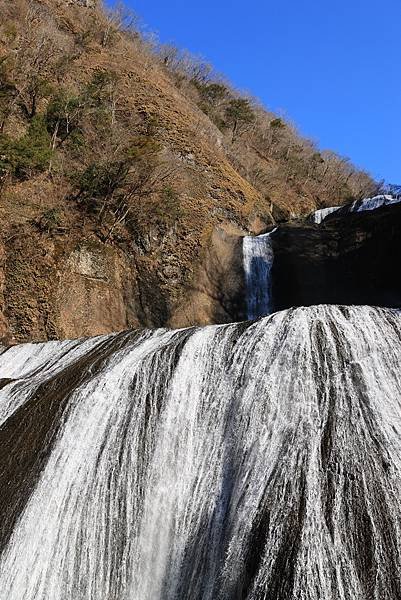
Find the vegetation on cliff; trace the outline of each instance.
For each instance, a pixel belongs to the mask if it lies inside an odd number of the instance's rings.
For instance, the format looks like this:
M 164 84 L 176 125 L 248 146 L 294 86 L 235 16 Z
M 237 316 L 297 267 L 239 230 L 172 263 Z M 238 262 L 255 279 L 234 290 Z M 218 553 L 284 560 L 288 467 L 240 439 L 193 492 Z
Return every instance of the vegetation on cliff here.
M 94 3 L 73 0 L 0 0 L 0 241 L 4 265 L 0 282 L 0 311 L 14 337 L 37 327 L 14 319 L 16 299 L 11 265 L 15 258 L 14 243 L 30 263 L 40 243 L 52 256 L 43 273 L 61 272 L 71 251 L 84 240 L 112 246 L 127 259 L 138 288 L 137 324 L 163 325 L 186 293 L 213 230 L 219 225 L 244 232 L 266 227 L 274 221 L 299 216 L 321 206 L 336 204 L 372 194 L 378 186 L 368 175 L 352 166 L 348 160 L 330 152 L 321 152 L 311 141 L 301 138 L 291 124 L 261 107 L 256 101 L 237 92 L 205 62 L 171 46 L 164 46 L 142 32 L 137 18 L 121 6 L 110 12 Z M 55 276 L 51 291 L 48 280 L 43 287 L 44 305 L 33 309 L 36 321 L 40 310 L 48 311 L 40 336 L 48 330 L 60 336 L 78 333 L 64 330 L 57 314 L 62 282 Z M 30 276 L 27 271 L 18 289 L 30 289 Z M 22 301 L 29 303 L 29 293 L 24 292 Z
M 21 0 L 11 5 L 3 0 L 0 5 L 2 52 L 0 61 L 0 175 L 3 186 L 47 170 L 49 175 L 63 178 L 74 199 L 85 200 L 80 206 L 99 212 L 101 223 L 107 212 L 129 214 L 127 201 L 162 192 L 160 181 L 174 180 L 173 174 L 160 168 L 164 148 L 157 130 L 163 127 L 158 112 L 151 112 L 147 107 L 134 111 L 127 110 L 118 55 L 126 44 L 147 67 L 169 77 L 182 96 L 195 103 L 217 128 L 216 134 L 230 162 L 266 200 L 280 204 L 280 197 L 289 195 L 295 199 L 291 212 L 297 213 L 296 198 L 311 198 L 318 204 L 332 204 L 369 195 L 376 185 L 367 174 L 354 168 L 348 160 L 333 153 L 319 151 L 313 143 L 300 137 L 292 125 L 267 111 L 250 98 L 243 97 L 216 75 L 208 64 L 173 47 L 160 45 L 141 34 L 137 19 L 120 5 L 113 11 L 81 9 L 80 22 L 73 30 L 60 20 L 57 3 Z M 81 79 L 77 68 L 83 56 L 91 56 L 94 70 Z M 116 61 L 113 69 L 96 63 L 96 57 L 106 53 Z

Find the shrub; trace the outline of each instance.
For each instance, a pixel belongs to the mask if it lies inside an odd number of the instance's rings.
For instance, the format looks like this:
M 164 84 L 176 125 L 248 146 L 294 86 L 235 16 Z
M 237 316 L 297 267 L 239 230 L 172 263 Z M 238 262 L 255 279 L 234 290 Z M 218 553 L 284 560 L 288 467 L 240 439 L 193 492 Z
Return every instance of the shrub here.
M 276 118 L 271 121 L 270 122 L 270 127 L 274 129 L 280 129 L 285 127 L 285 124 L 281 118 Z
M 8 58 L 7 56 L 0 59 L 0 131 L 4 129 L 5 122 L 9 114 L 16 91 L 15 86 L 12 80 L 9 75 L 8 68 Z
M 227 97 L 228 93 L 227 87 L 225 85 L 218 83 L 213 83 L 203 84 L 198 82 L 195 84 L 204 102 L 212 103 L 219 102 L 223 100 Z
M 38 103 L 41 99 L 50 97 L 53 92 L 53 87 L 47 80 L 41 77 L 33 75 L 29 81 L 24 93 L 19 93 L 20 99 L 19 104 L 25 114 L 26 118 L 31 119 L 37 114 Z
M 179 194 L 178 195 L 177 191 L 170 186 L 166 186 L 162 191 L 161 200 L 158 204 L 157 216 L 158 216 L 169 225 L 173 224 L 180 217 L 182 213 Z
M 82 96 L 85 103 L 94 106 L 101 106 L 107 101 L 113 88 L 118 81 L 118 77 L 113 71 L 96 71 L 88 84 L 84 88 Z
M 49 165 L 52 154 L 50 137 L 47 130 L 45 119 L 41 116 L 36 116 L 32 120 L 25 135 L 20 140 L 14 140 L 8 136 L 4 135 L 0 136 L 0 175 L 4 175 L 8 173 L 20 179 L 25 179 L 37 172 L 44 171 Z
M 62 230 L 64 229 L 63 225 L 65 220 L 65 216 L 62 210 L 56 208 L 52 208 L 44 212 L 37 221 L 37 225 L 40 230 L 49 233 L 53 233 L 58 230 Z
M 226 120 L 227 124 L 232 128 L 233 138 L 240 128 L 254 122 L 256 118 L 249 101 L 243 98 L 235 98 L 229 102 L 225 112 Z
M 129 169 L 129 164 L 124 160 L 109 163 L 91 164 L 74 180 L 79 190 L 77 199 L 86 202 L 88 210 L 94 210 L 100 200 L 108 200 L 118 188 L 125 182 Z
M 229 122 L 233 123 L 238 122 L 251 123 L 256 119 L 249 101 L 246 99 L 241 98 L 237 98 L 230 101 L 226 109 L 226 116 Z
M 47 107 L 46 118 L 46 122 L 47 128 L 51 135 L 58 138 L 64 142 L 70 134 L 77 129 L 83 112 L 82 103 L 79 97 L 67 94 L 65 91 L 62 91 L 54 96 Z

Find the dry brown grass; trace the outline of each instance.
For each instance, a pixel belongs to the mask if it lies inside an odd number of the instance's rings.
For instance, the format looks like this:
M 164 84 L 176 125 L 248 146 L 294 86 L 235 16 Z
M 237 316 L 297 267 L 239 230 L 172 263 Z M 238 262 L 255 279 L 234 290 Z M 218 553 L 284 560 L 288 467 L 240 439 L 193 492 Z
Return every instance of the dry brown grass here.
M 41 218 L 48 210 L 62 210 L 66 230 L 56 238 L 57 256 L 50 261 L 42 260 L 32 274 L 25 267 L 22 280 L 5 282 L 8 311 L 18 316 L 18 326 L 24 333 L 37 326 L 40 336 L 46 330 L 39 310 L 48 310 L 50 323 L 55 308 L 47 294 L 46 278 L 54 276 L 65 251 L 81 240 L 101 238 L 106 231 L 99 226 L 96 215 L 86 213 L 73 199 L 74 187 L 70 177 L 95 161 L 106 161 L 119 145 L 112 145 L 109 138 L 120 140 L 143 133 L 147 123 L 155 122 L 153 137 L 160 146 L 160 159 L 171 172 L 165 183 L 173 188 L 179 199 L 179 209 L 173 223 L 169 214 L 163 215 L 162 196 L 156 189 L 152 195 L 138 196 L 126 219 L 116 227 L 107 243 L 136 263 L 138 285 L 154 282 L 154 294 L 164 298 L 165 321 L 188 289 L 213 232 L 219 225 L 237 232 L 256 231 L 272 223 L 272 216 L 283 218 L 302 215 L 321 205 L 342 201 L 335 178 L 340 172 L 332 161 L 333 181 L 325 174 L 323 182 L 307 175 L 295 176 L 289 167 L 290 147 L 301 144 L 306 157 L 316 151 L 288 125 L 282 138 L 275 146 L 270 139 L 270 122 L 275 116 L 254 106 L 257 119 L 253 126 L 240 131 L 234 141 L 232 132 L 217 127 L 216 120 L 202 110 L 198 88 L 191 78 L 194 66 L 188 56 L 184 64 L 166 65 L 161 52 L 134 30 L 120 32 L 102 9 L 91 10 L 60 0 L 0 0 L 0 58 L 8 56 L 8 64 L 19 91 L 19 99 L 10 113 L 4 132 L 19 137 L 26 131 L 27 119 L 19 107 L 22 101 L 29 101 L 27 78 L 33 74 L 32 66 L 40 56 L 41 72 L 56 93 L 62 89 L 71 94 L 78 94 L 97 72 L 117 75 L 112 97 L 117 116 L 110 135 L 105 135 L 91 116 L 86 116 L 81 126 L 87 147 L 74 156 L 67 145 L 59 146 L 49 172 L 34 174 L 25 181 L 8 180 L 0 191 L 0 230 L 3 241 L 14 235 L 32 236 L 34 244 L 18 242 L 18 257 L 27 254 L 27 265 L 34 264 L 34 254 L 37 244 L 52 248 L 55 233 L 37 228 Z M 161 324 L 163 317 L 162 310 L 151 306 L 150 293 L 142 303 L 149 302 L 145 324 Z M 41 281 L 41 307 L 31 308 L 24 322 L 24 303 L 34 296 Z M 51 99 L 49 95 L 38 100 L 37 111 L 44 113 Z M 43 36 L 46 41 L 46 60 L 40 55 Z M 113 223 L 112 205 L 105 224 Z M 38 27 L 32 25 L 32 10 Z M 28 39 L 29 50 L 22 51 Z

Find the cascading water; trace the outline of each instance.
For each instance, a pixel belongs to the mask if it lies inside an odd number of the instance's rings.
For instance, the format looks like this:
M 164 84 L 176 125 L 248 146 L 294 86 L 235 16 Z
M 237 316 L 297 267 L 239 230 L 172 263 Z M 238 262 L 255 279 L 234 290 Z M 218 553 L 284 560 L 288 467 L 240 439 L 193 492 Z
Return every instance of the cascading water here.
M 0 514 L 0 600 L 372 600 L 397 600 L 401 595 L 401 315 L 388 308 L 318 306 L 286 310 L 256 322 L 174 331 L 130 332 L 83 341 L 19 346 L 0 352 Z
M 375 210 L 383 206 L 387 206 L 401 202 L 401 196 L 400 198 L 389 195 L 379 195 L 372 198 L 369 198 L 358 201 L 353 202 L 349 209 L 350 212 L 361 212 L 369 210 Z
M 268 233 L 257 236 L 245 236 L 243 239 L 243 261 L 245 277 L 246 294 L 247 316 L 248 319 L 254 319 L 271 314 L 272 310 L 271 287 L 271 270 L 273 265 L 274 255 L 272 244 L 272 234 L 277 230 L 275 229 Z
M 312 221 L 317 224 L 321 224 L 323 221 L 328 215 L 338 211 L 341 207 L 339 206 L 335 206 L 331 207 L 327 207 L 322 209 L 317 210 L 313 213 L 312 214 Z
M 396 194 L 394 189 L 394 194 L 381 194 L 374 197 L 356 201 L 348 205 L 329 207 L 315 211 L 311 216 L 312 221 L 320 225 L 330 214 L 335 213 L 342 215 L 354 212 L 361 212 L 375 210 L 382 207 L 400 203 L 401 201 L 401 193 Z

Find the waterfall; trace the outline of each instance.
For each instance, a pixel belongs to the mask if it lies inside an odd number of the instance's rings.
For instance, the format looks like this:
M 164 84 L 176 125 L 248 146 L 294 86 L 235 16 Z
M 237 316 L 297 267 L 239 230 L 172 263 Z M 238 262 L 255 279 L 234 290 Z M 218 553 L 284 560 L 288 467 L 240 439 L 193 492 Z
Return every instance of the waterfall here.
M 254 319 L 268 315 L 272 312 L 271 285 L 271 270 L 273 265 L 274 255 L 271 236 L 276 230 L 276 228 L 270 232 L 257 236 L 245 236 L 243 239 L 243 261 L 245 277 L 246 294 L 247 316 L 248 319 Z
M 312 221 L 318 224 L 321 224 L 329 214 L 338 213 L 341 215 L 354 212 L 361 212 L 375 210 L 384 206 L 388 206 L 399 203 L 401 202 L 401 195 L 398 193 L 397 195 L 381 194 L 374 197 L 356 201 L 348 205 L 329 207 L 315 211 L 311 216 Z
M 401 315 L 394 310 L 360 307 L 319 306 L 286 310 L 254 322 L 171 331 L 127 332 L 83 341 L 22 345 L 0 352 L 0 490 L 0 600 L 314 600 L 394 600 L 401 597 Z
M 312 214 L 312 221 L 317 224 L 321 224 L 324 219 L 330 214 L 334 212 L 336 212 L 342 207 L 338 206 L 334 206 L 332 207 L 328 207 L 321 209 L 318 210 L 313 213 Z
M 375 210 L 383 206 L 387 206 L 401 202 L 401 197 L 394 197 L 390 195 L 379 195 L 374 197 L 365 199 L 358 201 L 353 202 L 349 209 L 350 212 L 361 212 L 366 211 Z

